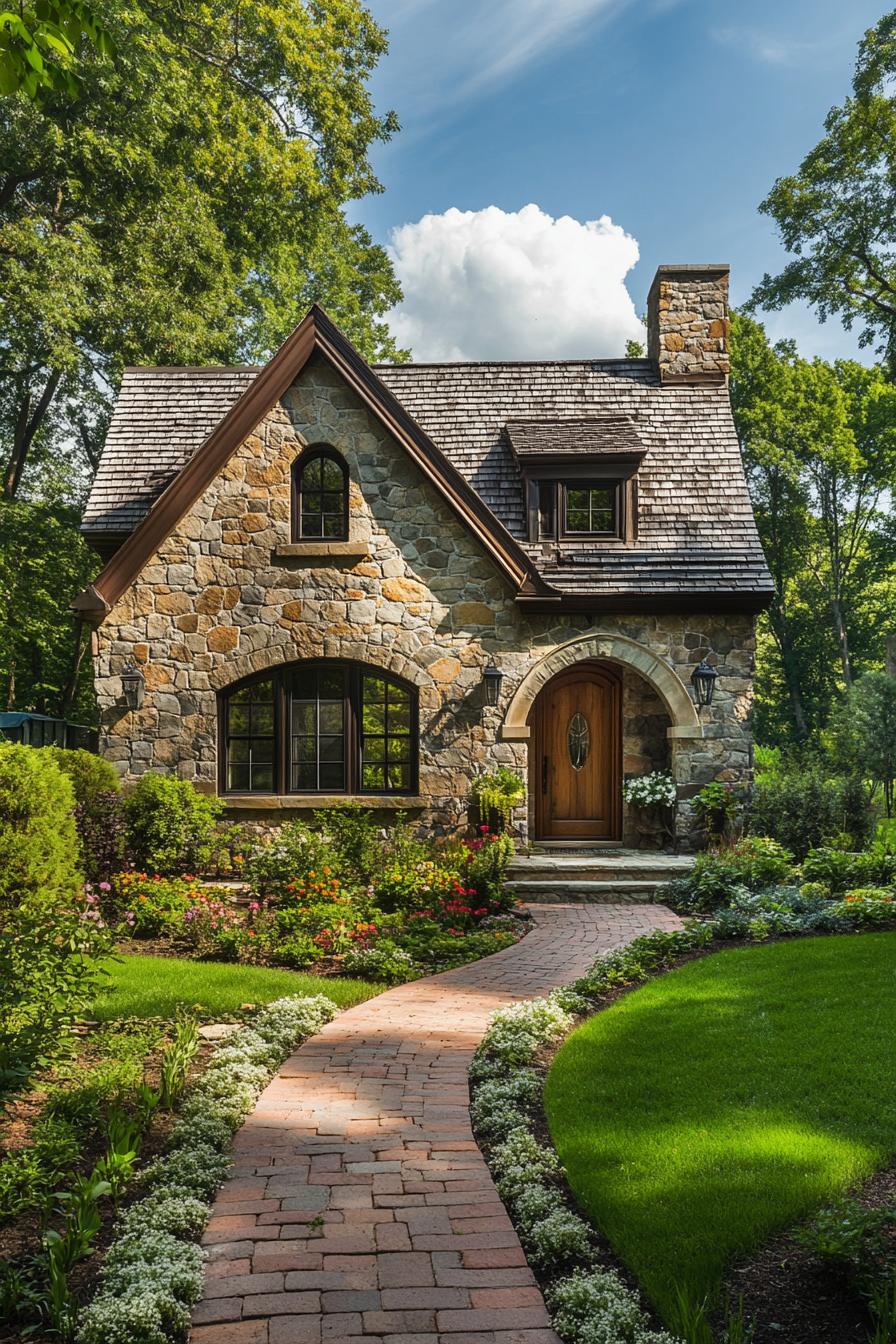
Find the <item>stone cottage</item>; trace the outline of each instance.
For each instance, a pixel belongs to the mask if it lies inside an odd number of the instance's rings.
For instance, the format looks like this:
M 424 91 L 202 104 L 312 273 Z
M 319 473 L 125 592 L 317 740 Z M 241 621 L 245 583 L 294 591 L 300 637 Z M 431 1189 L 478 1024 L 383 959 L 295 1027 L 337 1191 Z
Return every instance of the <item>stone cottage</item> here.
M 728 267 L 661 266 L 649 295 L 648 358 L 368 366 L 320 308 L 314 308 L 264 368 L 133 368 L 126 371 L 82 527 L 106 565 L 73 606 L 92 625 L 102 751 L 128 782 L 148 770 L 172 772 L 220 795 L 233 815 L 272 822 L 351 798 L 385 813 L 399 809 L 443 832 L 466 825 L 471 779 L 503 762 L 528 781 L 528 804 L 518 818 L 521 834 L 554 844 L 651 843 L 642 811 L 623 805 L 623 780 L 652 770 L 671 771 L 677 786 L 679 833 L 689 832 L 689 799 L 708 780 L 748 781 L 751 768 L 751 691 L 755 618 L 772 592 L 747 493 L 728 395 Z M 693 675 L 701 663 L 711 667 L 712 702 L 703 705 Z

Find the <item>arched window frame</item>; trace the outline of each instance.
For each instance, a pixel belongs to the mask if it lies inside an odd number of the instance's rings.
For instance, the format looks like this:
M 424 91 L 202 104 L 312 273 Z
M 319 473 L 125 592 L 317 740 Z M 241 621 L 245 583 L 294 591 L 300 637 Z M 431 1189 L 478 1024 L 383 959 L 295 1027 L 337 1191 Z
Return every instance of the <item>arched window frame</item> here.
M 341 796 L 387 797 L 417 794 L 419 774 L 419 707 L 417 687 L 375 665 L 350 661 L 326 659 L 297 661 L 243 679 L 223 689 L 218 695 L 219 791 L 222 795 Z M 318 775 L 314 785 L 297 778 L 295 705 L 311 703 L 295 694 L 300 682 L 317 676 L 319 689 L 324 674 L 330 674 L 329 680 L 342 675 L 342 693 L 323 702 L 318 689 L 314 740 Z M 322 732 L 320 725 L 321 704 L 342 706 L 343 776 L 340 787 L 332 782 L 332 776 L 321 779 L 320 743 L 323 737 L 334 738 L 340 734 Z M 365 707 L 375 706 L 374 717 L 383 721 L 383 731 L 365 731 Z M 372 700 L 367 691 L 373 681 L 385 687 L 383 699 Z M 265 730 L 269 721 L 271 732 L 254 730 L 252 719 L 259 705 Z M 400 731 L 389 732 L 395 701 L 402 718 Z M 239 762 L 232 759 L 235 742 L 245 743 Z M 235 702 L 240 704 L 240 725 L 237 731 L 232 710 Z M 391 765 L 402 775 L 401 782 L 389 779 Z M 270 761 L 270 782 L 264 774 Z M 381 772 L 382 781 L 370 779 Z
M 325 444 L 314 444 L 306 448 L 293 462 L 291 472 L 291 538 L 293 542 L 332 542 L 349 541 L 349 475 L 346 461 L 335 449 Z M 341 509 L 339 513 L 338 530 L 326 531 L 325 517 L 337 517 L 336 513 L 319 508 L 312 510 L 305 508 L 314 497 L 322 504 L 324 491 L 311 489 L 303 481 L 307 471 L 316 461 L 326 461 L 334 463 L 341 473 Z M 307 530 L 311 517 L 320 520 L 320 531 Z

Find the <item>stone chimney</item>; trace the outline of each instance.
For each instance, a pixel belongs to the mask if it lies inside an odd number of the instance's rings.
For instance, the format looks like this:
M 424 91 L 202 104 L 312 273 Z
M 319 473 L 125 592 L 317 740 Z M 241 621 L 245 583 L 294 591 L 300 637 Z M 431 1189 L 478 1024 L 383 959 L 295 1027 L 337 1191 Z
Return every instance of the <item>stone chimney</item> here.
M 728 265 L 662 265 L 658 269 L 650 290 L 647 307 L 648 355 L 657 364 L 662 384 L 693 384 L 724 383 L 729 372 L 729 310 L 728 301 L 729 269 Z

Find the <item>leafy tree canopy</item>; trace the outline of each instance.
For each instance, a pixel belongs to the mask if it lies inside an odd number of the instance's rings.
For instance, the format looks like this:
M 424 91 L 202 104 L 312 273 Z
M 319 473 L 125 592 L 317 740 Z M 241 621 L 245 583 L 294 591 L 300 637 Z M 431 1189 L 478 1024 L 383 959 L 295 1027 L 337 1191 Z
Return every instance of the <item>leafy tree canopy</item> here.
M 777 592 L 760 630 L 757 682 L 757 727 L 765 740 L 809 740 L 823 727 L 844 687 L 850 687 L 855 674 L 882 661 L 885 631 L 892 623 L 895 554 L 891 496 L 896 479 L 896 390 L 883 369 L 846 361 L 801 360 L 792 342 L 770 343 L 760 323 L 736 313 L 732 322 L 732 403 L 759 530 Z
M 837 314 L 849 329 L 858 323 L 860 343 L 877 347 L 891 370 L 896 369 L 896 95 L 896 9 L 866 33 L 861 43 L 850 96 L 826 116 L 824 137 L 807 155 L 796 173 L 778 179 L 760 209 L 775 220 L 784 246 L 795 256 L 776 277 L 766 274 L 753 296 L 752 304 L 767 309 L 778 309 L 799 298 L 814 306 L 822 320 Z
M 385 46 L 385 36 L 358 0 L 278 0 L 247 6 L 233 0 L 212 8 L 198 0 L 98 0 L 91 11 L 114 45 L 113 60 L 82 44 L 77 93 L 45 97 L 40 107 L 20 94 L 0 101 L 0 435 L 4 450 L 0 491 L 9 499 L 24 489 L 71 497 L 95 464 L 112 396 L 124 365 L 140 363 L 193 364 L 263 360 L 279 344 L 312 301 L 322 302 L 367 357 L 399 357 L 382 318 L 400 295 L 387 255 L 342 209 L 349 200 L 380 189 L 369 162 L 369 149 L 396 129 L 393 115 L 377 116 L 366 83 Z
M 17 6 L 0 12 L 0 97 L 20 93 L 41 105 L 53 93 L 75 96 L 80 88 L 77 71 L 79 46 L 88 42 L 102 55 L 113 55 L 114 46 L 108 33 L 95 21 L 92 10 L 80 0 L 38 0 L 32 8 L 21 1 Z

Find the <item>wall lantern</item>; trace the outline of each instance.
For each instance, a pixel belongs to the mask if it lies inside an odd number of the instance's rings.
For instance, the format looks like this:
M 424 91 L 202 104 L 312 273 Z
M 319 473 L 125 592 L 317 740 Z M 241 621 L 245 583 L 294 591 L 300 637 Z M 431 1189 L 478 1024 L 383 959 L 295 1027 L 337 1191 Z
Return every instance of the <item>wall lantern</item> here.
M 121 680 L 125 700 L 129 709 L 137 710 L 142 707 L 144 697 L 145 679 L 144 674 L 130 661 L 123 670 Z
M 485 690 L 485 702 L 491 709 L 498 705 L 501 684 L 503 679 L 503 674 L 494 664 L 490 664 L 483 670 L 483 682 Z
M 694 690 L 695 703 L 699 706 L 709 706 L 712 702 L 716 680 L 719 673 L 704 659 L 694 669 L 691 679 Z

